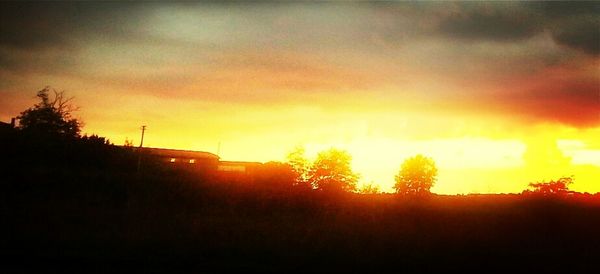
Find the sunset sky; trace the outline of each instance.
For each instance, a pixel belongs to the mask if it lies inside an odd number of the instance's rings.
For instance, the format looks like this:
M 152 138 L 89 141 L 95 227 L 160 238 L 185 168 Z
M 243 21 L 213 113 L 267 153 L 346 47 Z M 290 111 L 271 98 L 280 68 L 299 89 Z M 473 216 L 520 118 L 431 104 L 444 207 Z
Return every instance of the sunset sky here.
M 311 3 L 58 3 L 0 3 L 0 120 L 6 122 L 36 102 L 35 93 L 47 85 L 75 97 L 74 102 L 81 108 L 75 115 L 84 121 L 83 133 L 102 135 L 121 146 L 127 137 L 139 145 L 140 125 L 147 125 L 145 146 L 217 152 L 219 142 L 221 159 L 251 161 L 282 161 L 294 147 L 304 146 L 310 158 L 330 147 L 345 149 L 352 154 L 354 170 L 361 174 L 361 182 L 379 184 L 384 191 L 390 191 L 402 160 L 419 153 L 433 158 L 439 169 L 438 182 L 431 191 L 444 194 L 522 192 L 530 182 L 575 175 L 574 191 L 600 192 L 600 2 L 537 2 Z

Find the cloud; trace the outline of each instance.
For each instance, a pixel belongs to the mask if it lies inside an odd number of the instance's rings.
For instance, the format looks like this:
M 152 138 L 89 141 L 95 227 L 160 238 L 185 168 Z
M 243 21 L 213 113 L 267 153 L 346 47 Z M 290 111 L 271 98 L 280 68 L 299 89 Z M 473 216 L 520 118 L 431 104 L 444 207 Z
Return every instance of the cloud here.
M 484 98 L 492 108 L 511 110 L 503 115 L 520 116 L 540 122 L 548 121 L 586 127 L 597 123 L 597 77 L 574 75 L 568 79 L 547 79 L 539 71 L 575 59 L 595 58 L 598 54 L 598 3 L 467 3 L 377 3 L 293 4 L 143 3 L 0 3 L 0 81 L 7 86 L 8 75 L 19 75 L 21 82 L 35 82 L 42 87 L 51 75 L 75 80 L 82 85 L 97 85 L 160 98 L 181 98 L 241 104 L 306 103 L 329 101 L 342 105 L 341 100 L 353 106 L 403 105 L 414 106 L 442 104 L 449 107 L 464 108 L 463 98 Z M 522 87 L 516 82 L 495 97 L 488 97 L 489 90 L 497 90 L 497 86 L 518 77 L 533 78 L 539 84 Z M 469 110 L 476 112 L 480 106 L 474 103 Z
M 215 65 L 212 69 L 204 71 L 197 71 L 195 79 L 184 88 L 189 98 L 193 98 L 211 101 L 252 104 L 262 104 L 285 103 L 292 101 L 309 101 L 313 99 L 323 98 L 329 95 L 338 96 L 350 91 L 354 91 L 358 89 L 365 90 L 384 83 L 376 73 L 349 67 L 339 66 L 325 59 L 318 59 L 311 55 L 293 54 L 282 52 L 272 51 L 269 55 L 260 52 L 248 53 L 242 56 L 231 53 L 222 53 L 214 58 Z
M 523 81 L 513 81 L 508 89 L 486 99 L 489 106 L 504 113 L 508 116 L 518 117 L 529 122 L 534 121 L 540 123 L 559 123 L 579 128 L 588 128 L 600 125 L 600 88 L 599 79 L 595 72 L 597 63 L 591 61 L 590 64 L 578 64 L 578 68 L 566 65 L 550 68 L 540 72 L 536 75 L 527 78 Z
M 64 31 L 68 26 L 68 15 L 73 13 L 73 9 L 64 9 L 55 5 L 36 5 L 32 3 L 5 2 L 1 4 L 0 15 L 0 44 L 20 48 L 41 48 L 51 46 L 61 46 L 65 44 L 68 34 Z
M 578 127 L 582 127 L 597 126 L 600 122 L 600 88 L 597 80 L 587 79 L 582 79 L 574 82 L 558 83 L 549 84 L 540 89 L 525 91 L 522 95 L 515 98 L 519 103 L 520 110 L 534 116 L 540 120 L 545 121 L 554 121 Z
M 547 17 L 560 18 L 566 18 L 579 16 L 589 14 L 597 14 L 600 10 L 600 4 L 596 2 L 592 1 L 531 1 L 522 3 L 523 7 L 531 9 L 542 14 Z
M 140 25 L 141 17 L 146 7 L 132 3 L 68 2 L 1 2 L 0 7 L 0 70 L 7 70 L 14 73 L 36 72 L 41 73 L 61 73 L 71 71 L 80 61 L 76 58 L 81 49 L 88 47 L 95 40 L 106 39 L 116 44 L 139 39 L 140 34 L 134 30 Z
M 515 42 L 528 39 L 546 30 L 551 32 L 556 43 L 592 55 L 600 55 L 600 2 L 585 2 L 577 1 L 575 2 L 523 2 L 464 3 L 455 5 L 453 11 L 441 16 L 436 29 L 436 33 L 449 37 L 463 40 L 480 41 Z
M 475 3 L 468 3 L 459 6 L 460 8 L 455 12 L 440 20 L 437 31 L 442 34 L 461 39 L 478 40 L 490 40 L 502 42 L 513 42 L 529 38 L 541 31 L 541 27 L 537 19 L 532 16 L 528 11 L 512 4 L 500 3 L 488 4 Z
M 538 12 L 543 16 L 545 25 L 551 32 L 554 38 L 557 43 L 593 55 L 600 55 L 600 2 L 590 1 L 577 1 L 569 2 L 551 1 L 529 2 L 526 6 Z
M 580 50 L 591 55 L 600 55 L 600 16 L 585 16 L 576 20 L 569 20 L 557 27 L 552 31 L 555 41 L 560 44 L 569 47 Z

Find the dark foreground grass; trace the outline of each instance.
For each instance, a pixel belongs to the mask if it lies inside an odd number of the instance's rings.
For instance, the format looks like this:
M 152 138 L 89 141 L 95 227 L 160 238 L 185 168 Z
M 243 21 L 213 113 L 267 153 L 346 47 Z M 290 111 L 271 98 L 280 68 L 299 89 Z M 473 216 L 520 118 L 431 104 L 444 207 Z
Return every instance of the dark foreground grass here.
M 122 270 L 160 272 L 191 270 L 202 272 L 241 271 L 276 272 L 400 272 L 447 271 L 451 270 L 565 272 L 597 269 L 600 250 L 600 200 L 598 196 L 576 195 L 558 198 L 544 198 L 516 195 L 440 196 L 409 198 L 386 194 L 370 195 L 322 193 L 314 191 L 258 189 L 251 184 L 219 182 L 177 174 L 168 173 L 139 176 L 125 172 L 105 173 L 88 169 L 84 172 L 53 170 L 33 171 L 5 177 L 2 201 L 2 268 L 8 272 L 38 270 L 49 270 L 83 272 Z
M 171 273 L 180 271 L 205 272 L 368 272 L 447 272 L 451 271 L 506 272 L 597 272 L 600 266 L 600 196 L 579 194 L 559 197 L 539 197 L 528 195 L 496 195 L 405 197 L 387 194 L 365 195 L 342 193 L 327 193 L 292 186 L 285 172 L 267 172 L 252 179 L 229 180 L 204 174 L 174 170 L 144 161 L 141 172 L 136 172 L 137 156 L 130 151 L 90 140 L 54 140 L 43 137 L 13 135 L 2 136 L 4 162 L 0 167 L 0 273 L 28 272 L 74 272 L 78 273 L 122 271 Z

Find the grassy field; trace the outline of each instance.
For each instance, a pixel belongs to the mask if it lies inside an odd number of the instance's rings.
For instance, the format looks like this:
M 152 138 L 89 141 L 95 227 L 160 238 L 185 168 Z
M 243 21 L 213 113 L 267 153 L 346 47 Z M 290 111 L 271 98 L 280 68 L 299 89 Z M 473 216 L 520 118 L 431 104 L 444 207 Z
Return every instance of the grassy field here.
M 140 174 L 135 171 L 136 158 L 128 152 L 105 146 L 55 146 L 27 147 L 17 144 L 4 150 L 8 158 L 14 159 L 1 167 L 1 215 L 2 223 L 0 265 L 3 273 L 38 271 L 47 272 L 105 272 L 124 269 L 139 272 L 171 272 L 190 269 L 196 272 L 250 271 L 269 272 L 418 272 L 459 270 L 560 272 L 591 271 L 599 267 L 600 241 L 600 195 L 579 194 L 556 197 L 543 197 L 532 195 L 488 195 L 408 197 L 389 194 L 330 193 L 289 186 L 267 175 L 252 181 L 230 181 L 147 165 Z
M 15 270 L 46 267 L 87 271 L 125 267 L 134 270 L 170 271 L 174 269 L 193 269 L 205 271 L 250 270 L 283 272 L 296 271 L 318 272 L 322 271 L 443 270 L 527 269 L 537 271 L 586 270 L 598 267 L 600 214 L 600 196 L 578 195 L 559 198 L 545 198 L 514 195 L 437 196 L 410 198 L 387 194 L 362 195 L 345 193 L 329 194 L 313 191 L 267 191 L 233 183 L 200 181 L 190 177 L 140 177 L 126 173 L 114 174 L 87 171 L 79 174 L 46 170 L 11 178 L 10 185 L 6 181 L 2 209 L 3 228 L 3 267 Z

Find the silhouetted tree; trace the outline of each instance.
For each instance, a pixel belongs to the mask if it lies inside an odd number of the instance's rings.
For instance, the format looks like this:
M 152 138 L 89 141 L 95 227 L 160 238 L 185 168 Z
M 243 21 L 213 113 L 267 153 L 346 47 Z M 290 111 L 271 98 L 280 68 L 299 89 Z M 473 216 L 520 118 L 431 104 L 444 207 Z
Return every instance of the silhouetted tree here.
M 325 151 L 319 153 L 316 160 L 311 167 L 308 173 L 309 182 L 317 189 L 329 191 L 355 191 L 359 176 L 352 171 L 351 166 L 351 155 L 346 151 L 334 149 L 332 149 Z
M 573 182 L 573 177 L 563 177 L 556 180 L 552 180 L 547 182 L 543 181 L 543 182 L 530 183 L 529 186 L 532 190 L 530 191 L 524 191 L 524 193 L 529 193 L 545 195 L 558 195 L 565 194 L 570 192 L 568 188 Z
M 395 177 L 396 184 L 394 186 L 397 193 L 404 194 L 416 194 L 421 195 L 430 193 L 430 189 L 435 182 L 438 171 L 433 160 L 432 159 L 419 154 L 404 161 L 399 172 Z
M 37 97 L 40 98 L 41 102 L 22 112 L 18 118 L 20 119 L 19 126 L 21 130 L 38 133 L 71 137 L 78 137 L 80 132 L 81 122 L 77 119 L 71 117 L 72 112 L 77 109 L 70 102 L 73 98 L 64 98 L 64 92 L 58 92 L 52 90 L 54 97 L 50 98 L 50 88 L 47 87 L 37 92 Z
M 309 175 L 310 165 L 309 161 L 305 158 L 305 152 L 304 148 L 300 147 L 296 147 L 293 151 L 288 154 L 287 158 L 287 162 L 292 169 L 295 175 L 295 185 L 300 186 L 305 186 L 310 187 L 309 180 Z

